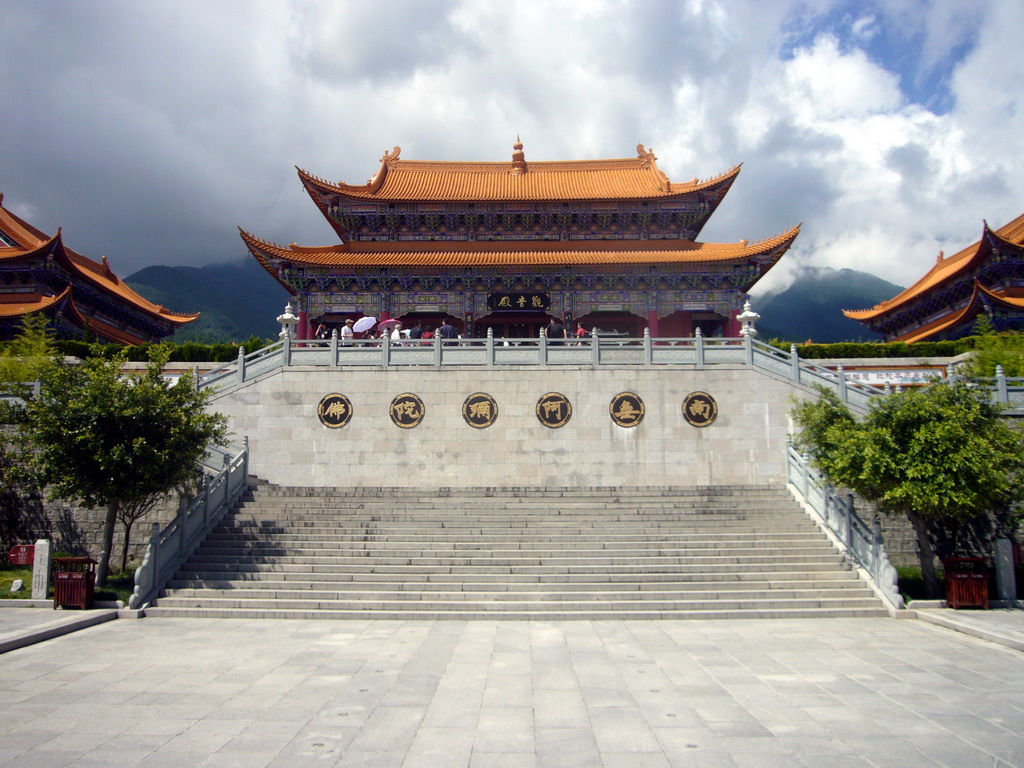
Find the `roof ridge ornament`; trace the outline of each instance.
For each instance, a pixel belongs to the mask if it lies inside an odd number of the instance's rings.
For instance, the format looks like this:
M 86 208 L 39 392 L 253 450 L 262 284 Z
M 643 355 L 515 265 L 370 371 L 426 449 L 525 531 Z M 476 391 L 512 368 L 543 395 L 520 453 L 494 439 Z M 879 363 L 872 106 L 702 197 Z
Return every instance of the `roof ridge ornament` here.
M 636 147 L 638 158 L 644 161 L 644 165 L 648 164 L 653 161 L 657 160 L 652 147 L 652 150 L 647 150 L 642 143 L 638 143 L 637 147 Z
M 524 175 L 528 170 L 522 143 L 518 133 L 516 140 L 513 146 L 512 163 L 512 175 Z

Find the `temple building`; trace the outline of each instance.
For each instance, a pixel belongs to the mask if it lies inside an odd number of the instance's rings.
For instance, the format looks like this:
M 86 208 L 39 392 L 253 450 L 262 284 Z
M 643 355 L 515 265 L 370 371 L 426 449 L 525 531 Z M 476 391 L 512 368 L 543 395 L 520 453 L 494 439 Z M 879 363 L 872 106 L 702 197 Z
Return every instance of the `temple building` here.
M 936 263 L 922 278 L 898 295 L 867 310 L 843 310 L 846 316 L 861 322 L 890 341 L 910 342 L 961 338 L 972 333 L 975 320 L 981 312 L 987 314 L 998 331 L 1024 328 L 1024 214 L 997 230 L 993 230 L 984 222 L 981 239 L 948 258 L 940 250 Z
M 242 231 L 241 235 L 251 253 L 296 299 L 300 314 L 298 338 L 309 338 L 312 322 L 336 326 L 347 319 L 371 316 L 436 327 L 446 319 L 465 336 L 534 337 L 555 316 L 571 331 L 578 321 L 603 333 L 639 336 L 648 327 L 652 336 L 691 337 L 698 328 L 706 335 L 736 336 L 746 292 L 779 260 L 798 234 L 799 226 L 760 242 L 704 243 L 695 240 L 738 176 L 739 166 L 711 179 L 672 182 L 659 170 L 654 154 L 640 145 L 634 158 L 584 161 L 528 162 L 521 142 L 515 141 L 511 162 L 431 162 L 400 159 L 400 148 L 385 153 L 375 176 L 363 186 L 329 182 L 299 170 L 301 183 L 342 242 L 329 247 L 278 246 Z
M 0 193 L 0 339 L 10 339 L 19 332 L 22 316 L 40 312 L 46 315 L 59 338 L 94 338 L 102 341 L 130 345 L 159 341 L 200 315 L 172 312 L 143 298 L 119 279 L 110 268 L 105 257 L 98 263 L 66 247 L 60 231 L 50 237 L 5 208 Z

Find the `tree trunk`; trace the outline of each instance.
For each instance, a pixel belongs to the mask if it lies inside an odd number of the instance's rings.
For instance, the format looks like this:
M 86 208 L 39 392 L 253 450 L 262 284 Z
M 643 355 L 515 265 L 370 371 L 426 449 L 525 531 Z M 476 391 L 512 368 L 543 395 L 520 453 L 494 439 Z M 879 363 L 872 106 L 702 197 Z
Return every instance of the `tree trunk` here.
M 124 533 L 123 545 L 120 572 L 123 574 L 127 566 L 128 554 L 130 543 L 130 538 L 133 521 L 129 521 L 124 523 L 125 532 Z
M 117 500 L 108 504 L 103 531 L 102 549 L 100 554 L 95 585 L 98 589 L 105 586 L 109 569 L 109 564 L 112 551 L 114 530 L 119 506 Z
M 915 532 L 917 541 L 917 550 L 927 599 L 941 599 L 942 592 L 935 568 L 935 553 L 933 548 L 926 521 L 916 512 L 908 512 L 907 516 Z

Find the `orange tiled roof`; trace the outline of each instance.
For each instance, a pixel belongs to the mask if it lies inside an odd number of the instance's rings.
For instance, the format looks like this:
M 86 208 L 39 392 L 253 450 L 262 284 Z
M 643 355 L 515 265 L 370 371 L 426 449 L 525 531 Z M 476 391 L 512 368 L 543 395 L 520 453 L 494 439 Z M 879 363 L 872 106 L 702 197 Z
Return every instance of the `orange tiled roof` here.
M 61 294 L 52 296 L 42 296 L 36 293 L 28 294 L 9 294 L 0 298 L 0 317 L 16 317 L 45 310 L 63 300 L 69 293 L 71 287 L 67 287 Z
M 968 271 L 975 265 L 980 251 L 981 239 L 961 251 L 947 258 L 940 258 L 930 270 L 913 285 L 891 299 L 882 302 L 870 309 L 856 310 L 842 310 L 845 316 L 861 321 L 871 320 L 894 310 L 902 306 L 931 289 L 943 284 Z M 993 233 L 996 237 L 1017 246 L 1024 245 L 1024 213 Z M 989 232 L 987 224 L 984 231 Z
M 913 342 L 925 340 L 949 328 L 971 319 L 981 311 L 981 303 L 979 299 L 983 296 L 988 297 L 992 302 L 1015 308 L 1024 308 L 1024 297 L 1014 296 L 1002 291 L 991 291 L 975 281 L 974 288 L 971 298 L 964 307 L 957 311 L 937 319 L 925 325 L 894 338 L 893 341 Z
M 609 240 L 571 241 L 451 241 L 353 242 L 325 248 L 303 247 L 293 244 L 288 248 L 261 240 L 240 229 L 242 237 L 253 254 L 267 267 L 266 260 L 278 258 L 302 264 L 322 266 L 443 266 L 448 267 L 502 265 L 573 265 L 687 263 L 701 264 L 742 260 L 775 252 L 772 264 L 778 259 L 799 233 L 799 225 L 776 236 L 754 243 L 704 243 L 682 240 L 621 241 Z
M 12 261 L 34 256 L 48 250 L 69 270 L 104 290 L 118 296 L 141 309 L 176 325 L 182 325 L 193 321 L 199 317 L 198 313 L 193 314 L 173 312 L 162 306 L 149 301 L 134 291 L 115 275 L 104 257 L 100 264 L 63 245 L 61 231 L 52 236 L 46 235 L 11 212 L 2 205 L 3 198 L 0 194 L 0 232 L 18 245 L 11 247 L 0 244 L 0 260 Z
M 703 181 L 672 182 L 657 168 L 655 155 L 638 145 L 636 158 L 578 161 L 525 162 L 514 158 L 523 153 L 519 143 L 511 162 L 440 162 L 399 160 L 400 147 L 385 153 L 377 175 L 363 186 L 329 182 L 298 169 L 300 179 L 310 192 L 345 195 L 349 197 L 387 201 L 509 201 L 513 200 L 538 201 L 668 198 L 711 188 L 730 185 L 740 170 L 739 165 L 720 175 Z

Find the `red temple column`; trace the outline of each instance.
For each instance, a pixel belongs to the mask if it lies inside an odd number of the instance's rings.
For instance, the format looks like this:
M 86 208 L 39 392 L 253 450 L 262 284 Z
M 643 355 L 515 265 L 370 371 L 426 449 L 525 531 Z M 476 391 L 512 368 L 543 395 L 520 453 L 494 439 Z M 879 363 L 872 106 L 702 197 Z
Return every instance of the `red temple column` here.
M 656 338 L 660 336 L 659 329 L 659 322 L 656 310 L 653 310 L 648 312 L 647 317 L 647 325 L 651 338 Z
M 309 338 L 309 331 L 308 312 L 305 310 L 299 310 L 298 317 L 299 321 L 296 330 L 296 340 L 303 340 Z
M 685 338 L 693 337 L 694 333 L 693 326 L 693 313 L 690 311 L 684 311 L 680 313 L 681 323 L 680 335 Z
M 737 309 L 730 312 L 729 318 L 726 324 L 726 329 L 725 336 L 731 338 L 736 338 L 740 336 L 740 330 L 742 327 L 742 323 L 737 319 L 742 310 Z

